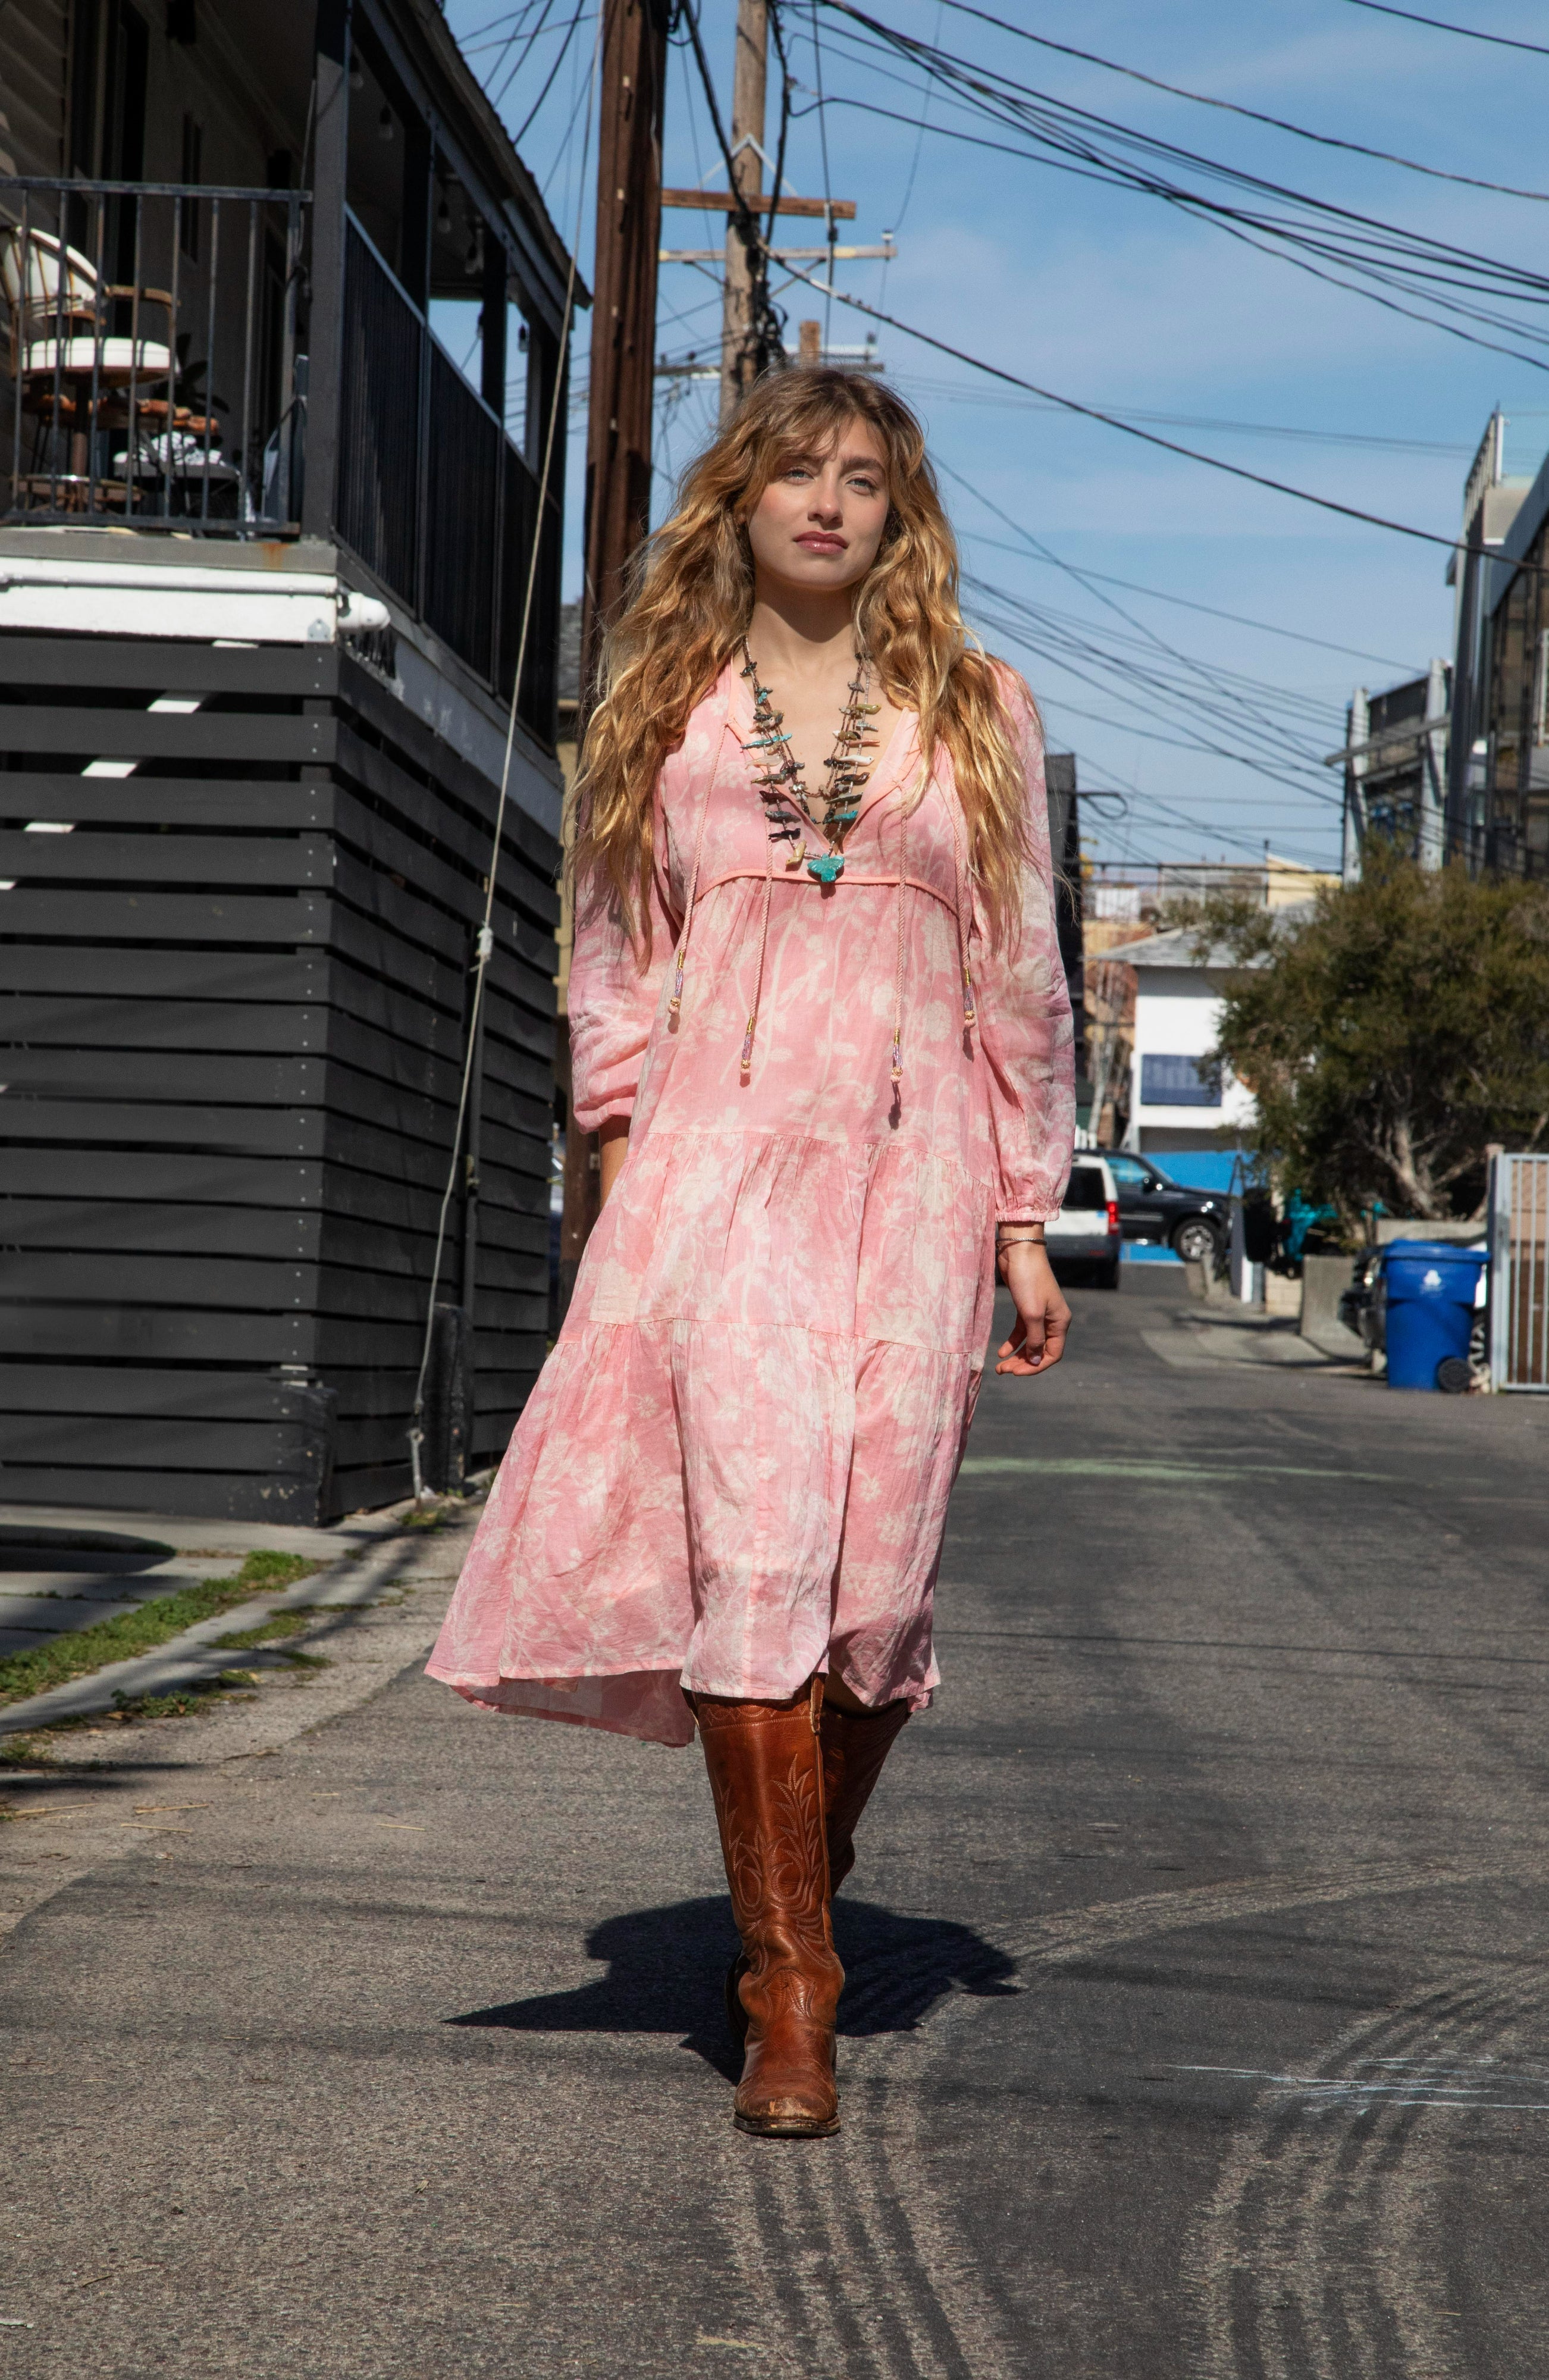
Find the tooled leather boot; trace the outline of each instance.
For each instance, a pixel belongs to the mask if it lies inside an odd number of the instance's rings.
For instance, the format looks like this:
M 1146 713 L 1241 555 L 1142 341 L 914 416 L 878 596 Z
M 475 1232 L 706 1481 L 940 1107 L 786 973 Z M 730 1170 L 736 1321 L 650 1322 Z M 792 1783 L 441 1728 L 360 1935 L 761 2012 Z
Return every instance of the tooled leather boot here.
M 910 1706 L 902 1699 L 874 1711 L 853 1713 L 825 1700 L 821 1709 L 819 1732 L 823 1765 L 826 1830 L 830 1898 L 854 1866 L 853 1834 L 889 1752 L 910 1714 Z M 741 1956 L 732 1965 L 726 1977 L 725 1997 L 728 2026 L 735 2042 L 745 2038 L 746 2020 L 739 1990 L 747 1961 Z
M 744 1954 L 734 1997 L 745 2026 L 745 2061 L 734 2105 L 734 2120 L 743 2131 L 769 2136 L 824 2136 L 840 2129 L 834 2069 L 835 2021 L 843 1974 L 830 1934 L 819 1718 L 823 1682 L 816 1677 L 807 1690 L 783 1703 L 728 1701 L 692 1695 L 716 1807 L 725 1865 Z
M 892 1746 L 910 1715 L 910 1705 L 901 1699 L 876 1710 L 855 1713 L 827 1702 L 822 1708 L 820 1724 L 830 1892 L 835 1892 L 854 1865 L 853 1833 Z

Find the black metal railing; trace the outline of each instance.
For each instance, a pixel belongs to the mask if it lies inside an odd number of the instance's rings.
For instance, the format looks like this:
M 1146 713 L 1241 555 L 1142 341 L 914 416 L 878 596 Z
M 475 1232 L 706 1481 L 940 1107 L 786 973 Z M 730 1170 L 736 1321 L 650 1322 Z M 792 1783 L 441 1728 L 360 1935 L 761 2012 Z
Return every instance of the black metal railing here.
M 347 218 L 336 526 L 341 540 L 481 678 L 504 698 L 510 694 L 535 538 L 541 537 L 518 714 L 545 737 L 552 735 L 554 713 L 553 625 L 558 616 L 560 505 L 550 498 L 540 533 L 537 479 L 500 421 L 436 340 L 426 318 L 353 217 Z
M 304 467 L 306 358 L 296 348 L 307 191 L 8 176 L 0 178 L 0 277 L 10 347 L 7 373 L 9 520 L 176 525 L 226 537 L 296 531 Z
M 308 363 L 304 288 L 310 193 L 182 185 L 0 178 L 0 281 L 10 348 L 0 408 L 0 455 L 8 452 L 8 521 L 172 525 L 207 535 L 271 536 L 299 533 L 306 456 Z M 537 480 L 525 457 L 433 335 L 427 319 L 352 216 L 346 222 L 334 525 L 339 539 L 490 687 L 509 698 L 535 543 L 539 543 L 519 714 L 542 735 L 553 735 L 561 507 L 551 495 L 540 524 Z

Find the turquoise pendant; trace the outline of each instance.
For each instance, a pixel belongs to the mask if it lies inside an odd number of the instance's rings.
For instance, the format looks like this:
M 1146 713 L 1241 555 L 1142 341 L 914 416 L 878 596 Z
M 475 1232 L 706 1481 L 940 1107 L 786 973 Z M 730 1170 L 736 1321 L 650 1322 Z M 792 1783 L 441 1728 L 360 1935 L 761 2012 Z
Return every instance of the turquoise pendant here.
M 832 884 L 844 870 L 844 855 L 829 853 L 809 858 L 807 862 L 808 874 L 815 880 L 824 884 Z

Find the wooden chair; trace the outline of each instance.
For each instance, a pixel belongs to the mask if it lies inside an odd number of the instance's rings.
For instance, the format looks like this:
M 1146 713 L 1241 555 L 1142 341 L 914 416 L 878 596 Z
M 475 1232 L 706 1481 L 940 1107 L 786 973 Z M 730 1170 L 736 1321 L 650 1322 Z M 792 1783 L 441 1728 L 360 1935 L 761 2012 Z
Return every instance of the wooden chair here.
M 168 343 L 173 333 L 171 293 L 102 283 L 89 259 L 54 236 L 29 225 L 0 225 L 0 288 L 8 307 L 10 378 L 19 389 L 21 407 L 38 424 L 28 494 L 41 480 L 67 480 L 67 509 L 90 501 L 94 475 L 90 471 L 91 432 L 106 404 L 134 391 L 157 389 L 172 378 L 175 368 L 170 345 L 107 330 L 107 307 L 127 299 L 137 316 L 143 303 L 164 310 Z M 71 465 L 67 474 L 38 473 L 43 441 L 52 428 L 68 426 Z

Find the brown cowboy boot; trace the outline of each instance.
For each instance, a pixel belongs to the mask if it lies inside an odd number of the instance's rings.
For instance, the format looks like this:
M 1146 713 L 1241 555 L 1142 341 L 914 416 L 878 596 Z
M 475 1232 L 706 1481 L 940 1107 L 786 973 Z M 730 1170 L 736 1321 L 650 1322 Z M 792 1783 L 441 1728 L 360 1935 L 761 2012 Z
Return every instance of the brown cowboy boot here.
M 715 1802 L 726 1869 L 745 1961 L 734 1995 L 745 2029 L 745 2063 L 734 2103 L 734 2120 L 744 2131 L 779 2136 L 823 2136 L 840 2129 L 834 2073 L 835 2017 L 844 1973 L 831 1944 L 818 1718 L 823 1682 L 814 1678 L 809 1689 L 783 1703 L 727 1701 L 692 1696 Z
M 875 1711 L 854 1713 L 825 1701 L 821 1709 L 820 1729 L 830 1897 L 854 1867 L 853 1833 L 889 1752 L 910 1714 L 909 1705 L 902 1699 Z M 740 1997 L 741 1979 L 746 1969 L 745 1958 L 738 1957 L 727 1973 L 725 1992 L 727 2022 L 733 2039 L 740 2043 L 745 2038 L 746 2018 Z
M 825 1703 L 820 1724 L 830 1892 L 835 1892 L 854 1865 L 853 1833 L 889 1753 L 910 1714 L 909 1704 L 901 1700 L 860 1714 Z

